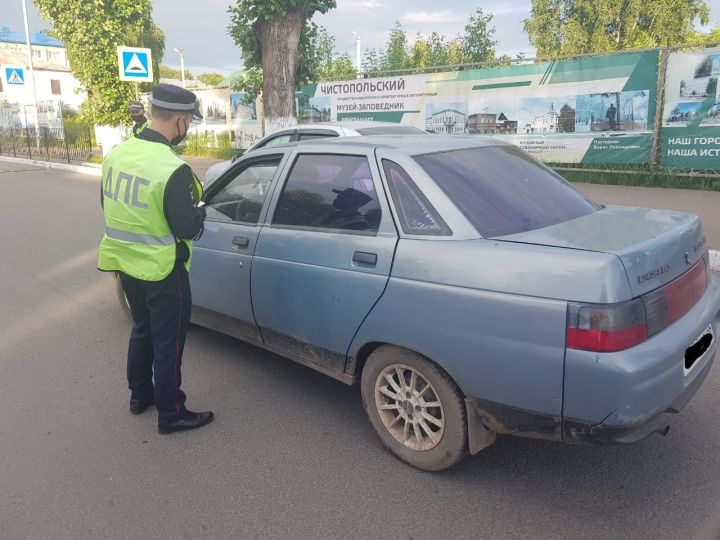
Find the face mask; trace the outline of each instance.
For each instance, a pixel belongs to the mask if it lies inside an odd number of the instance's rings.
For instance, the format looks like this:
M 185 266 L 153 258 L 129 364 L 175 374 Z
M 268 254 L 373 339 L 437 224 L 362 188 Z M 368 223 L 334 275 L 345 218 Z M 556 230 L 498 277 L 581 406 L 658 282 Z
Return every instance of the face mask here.
M 186 128 L 183 133 L 180 127 L 180 121 L 185 119 L 181 117 L 177 121 L 178 135 L 169 142 L 173 145 L 177 145 L 181 143 L 187 135 L 188 127 L 187 121 L 185 121 Z

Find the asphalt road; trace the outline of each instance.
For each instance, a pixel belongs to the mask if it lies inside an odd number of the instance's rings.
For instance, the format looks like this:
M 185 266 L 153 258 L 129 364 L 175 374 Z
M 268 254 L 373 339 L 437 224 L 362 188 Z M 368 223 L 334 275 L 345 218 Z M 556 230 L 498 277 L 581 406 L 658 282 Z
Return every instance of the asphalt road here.
M 308 369 L 210 331 L 192 327 L 186 348 L 184 378 L 190 408 L 215 410 L 217 421 L 199 432 L 158 436 L 154 411 L 133 418 L 128 411 L 123 367 L 129 326 L 116 303 L 111 277 L 95 270 L 96 248 L 102 232 L 97 179 L 0 163 L 0 222 L 3 244 L 0 256 L 0 531 L 1 539 L 256 538 L 651 538 L 719 538 L 720 528 L 720 376 L 717 368 L 682 414 L 669 417 L 672 427 L 667 437 L 656 436 L 628 448 L 595 448 L 504 438 L 478 456 L 440 474 L 423 473 L 402 464 L 382 448 L 364 415 L 357 388 L 352 389 Z

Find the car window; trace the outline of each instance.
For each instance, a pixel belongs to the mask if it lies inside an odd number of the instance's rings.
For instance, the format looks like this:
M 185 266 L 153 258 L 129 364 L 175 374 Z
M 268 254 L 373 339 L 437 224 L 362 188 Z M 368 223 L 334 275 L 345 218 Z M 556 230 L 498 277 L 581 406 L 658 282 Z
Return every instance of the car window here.
M 327 138 L 333 137 L 337 137 L 339 134 L 333 134 L 329 133 L 325 134 L 317 133 L 305 133 L 299 132 L 299 137 L 298 138 L 300 141 L 307 140 Z
M 207 213 L 207 219 L 218 221 L 231 221 L 250 224 L 257 224 L 263 204 L 275 173 L 280 162 L 278 158 L 253 163 L 244 169 L 214 196 L 206 207 Z
M 367 158 L 363 156 L 316 154 L 300 154 L 294 164 L 279 200 L 273 220 L 273 225 L 370 233 L 377 233 L 381 218 L 381 211 Z
M 292 137 L 293 133 L 281 135 L 270 139 L 264 143 L 257 147 L 259 148 L 266 148 L 279 145 L 288 143 Z
M 418 235 L 451 236 L 452 232 L 429 201 L 402 167 L 393 161 L 383 159 L 382 164 L 393 202 L 398 215 L 404 234 Z
M 599 209 L 597 205 L 583 195 L 556 173 L 515 146 L 503 145 L 458 150 L 420 155 L 413 157 L 472 224 L 482 236 L 489 238 L 538 229 L 587 215 Z

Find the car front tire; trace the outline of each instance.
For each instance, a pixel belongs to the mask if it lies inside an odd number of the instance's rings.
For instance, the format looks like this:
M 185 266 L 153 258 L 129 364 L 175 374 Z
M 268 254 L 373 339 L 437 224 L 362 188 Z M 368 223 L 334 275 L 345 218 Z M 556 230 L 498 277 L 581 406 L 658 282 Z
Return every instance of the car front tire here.
M 364 367 L 361 379 L 361 389 L 363 404 L 373 427 L 385 446 L 402 460 L 417 468 L 428 471 L 439 471 L 453 466 L 465 457 L 468 448 L 467 417 L 462 394 L 450 376 L 422 355 L 399 347 L 391 346 L 382 346 L 371 354 Z

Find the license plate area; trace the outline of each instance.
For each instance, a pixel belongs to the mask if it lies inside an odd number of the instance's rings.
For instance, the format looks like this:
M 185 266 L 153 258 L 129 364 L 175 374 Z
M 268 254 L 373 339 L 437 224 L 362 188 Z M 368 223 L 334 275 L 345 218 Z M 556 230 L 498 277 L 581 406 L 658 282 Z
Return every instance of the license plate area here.
M 684 361 L 684 372 L 686 376 L 698 362 L 706 354 L 713 344 L 714 338 L 712 326 L 711 324 L 685 352 Z

